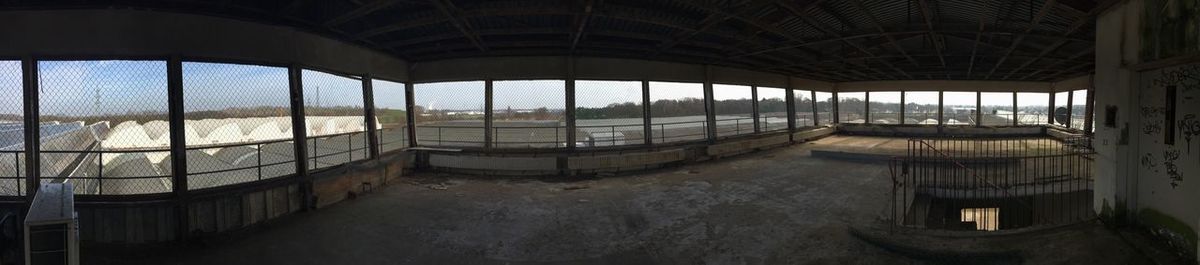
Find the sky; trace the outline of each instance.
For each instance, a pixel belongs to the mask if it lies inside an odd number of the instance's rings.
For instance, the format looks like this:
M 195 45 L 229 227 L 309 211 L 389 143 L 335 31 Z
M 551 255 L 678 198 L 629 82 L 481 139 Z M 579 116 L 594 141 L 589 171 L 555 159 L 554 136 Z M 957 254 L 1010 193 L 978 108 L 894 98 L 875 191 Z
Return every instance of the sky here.
M 145 111 L 166 112 L 166 69 L 164 61 L 40 61 L 41 112 L 48 115 L 81 115 L 120 114 Z M 289 103 L 287 68 L 215 63 L 185 62 L 183 66 L 185 111 L 216 110 L 234 107 L 272 106 L 285 108 Z M 564 80 L 499 80 L 494 82 L 495 108 L 527 109 L 543 107 L 554 109 L 564 109 Z M 484 81 L 416 83 L 415 104 L 433 109 L 482 110 Z M 357 79 L 304 69 L 305 103 L 310 106 L 363 106 L 362 86 Z M 602 107 L 614 103 L 641 101 L 641 81 L 609 81 L 579 80 L 576 84 L 576 104 L 580 107 Z M 693 98 L 703 98 L 703 85 L 699 83 L 667 82 L 650 82 L 650 100 Z M 404 83 L 373 80 L 376 107 L 400 109 L 405 106 Z M 0 94 L 19 95 L 21 84 L 19 61 L 0 61 Z M 714 98 L 718 100 L 751 98 L 750 86 L 714 84 Z M 974 105 L 974 92 L 944 92 L 946 105 Z M 1046 105 L 1049 93 L 1017 93 L 1020 106 Z M 932 104 L 937 102 L 937 92 L 909 92 L 905 97 L 909 103 Z M 0 113 L 18 115 L 21 111 L 21 97 L 3 97 Z M 871 99 L 876 102 L 898 102 L 898 92 L 874 92 Z M 1012 98 L 985 94 L 982 100 L 984 105 L 1009 105 Z M 761 87 L 759 98 L 785 97 L 785 90 Z M 840 93 L 844 97 L 863 97 L 863 93 Z M 1086 98 L 1086 91 L 1077 91 L 1075 97 Z M 819 93 L 818 99 L 823 99 L 829 93 Z M 1084 105 L 1083 100 L 1077 100 L 1075 105 Z M 1065 98 L 1055 105 L 1065 105 Z

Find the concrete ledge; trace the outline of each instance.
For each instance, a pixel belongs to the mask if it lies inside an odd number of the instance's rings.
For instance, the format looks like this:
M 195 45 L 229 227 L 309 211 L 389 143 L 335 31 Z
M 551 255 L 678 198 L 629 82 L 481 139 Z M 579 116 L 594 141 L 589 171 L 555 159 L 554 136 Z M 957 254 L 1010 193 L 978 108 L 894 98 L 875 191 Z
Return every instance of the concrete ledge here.
M 814 129 L 806 130 L 793 133 L 792 136 L 793 140 L 798 141 L 807 141 L 818 138 L 833 134 L 838 130 L 832 127 L 820 127 Z
M 706 150 L 706 154 L 712 156 L 718 156 L 752 151 L 758 148 L 776 145 L 781 145 L 790 143 L 789 135 L 778 135 L 752 139 L 729 141 L 731 142 L 720 143 L 708 146 Z
M 478 170 L 524 171 L 553 171 L 558 169 L 556 157 L 509 157 L 487 156 L 463 155 L 429 154 L 429 165 L 433 167 L 444 168 Z
M 856 135 L 885 136 L 933 136 L 956 135 L 991 136 L 1037 136 L 1044 135 L 1045 126 L 1020 126 L 998 127 L 956 126 L 914 125 L 894 125 L 872 124 L 839 124 L 836 130 L 840 133 Z
M 686 153 L 684 149 L 674 149 L 670 150 L 642 153 L 617 154 L 593 156 L 573 156 L 568 158 L 568 168 L 572 170 L 585 170 L 628 167 L 633 167 L 667 163 L 681 161 L 686 158 Z

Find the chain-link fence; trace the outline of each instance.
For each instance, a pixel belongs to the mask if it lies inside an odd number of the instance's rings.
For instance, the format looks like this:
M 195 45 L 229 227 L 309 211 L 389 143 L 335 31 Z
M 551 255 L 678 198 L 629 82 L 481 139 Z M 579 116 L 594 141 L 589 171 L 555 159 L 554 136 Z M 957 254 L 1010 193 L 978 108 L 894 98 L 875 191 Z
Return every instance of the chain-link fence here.
M 163 161 L 168 161 L 170 142 L 167 120 L 167 78 L 165 61 L 38 61 L 39 106 L 41 126 L 40 149 L 40 183 L 69 182 L 74 184 L 76 194 L 94 194 L 105 195 L 164 193 L 172 191 L 171 168 Z
M 295 173 L 295 157 L 290 109 L 288 68 L 216 63 L 184 62 L 182 67 L 184 115 L 188 189 L 199 189 L 223 186 L 291 175 Z M 163 163 L 170 165 L 169 159 Z
M 641 144 L 645 141 L 642 87 L 642 82 L 636 81 L 607 81 L 577 80 L 575 86 L 576 112 L 576 139 L 577 147 L 599 147 Z
M 22 67 L 20 61 L 0 61 L 0 96 L 0 118 L 0 197 L 11 196 L 23 196 L 25 192 L 24 137 L 24 113 Z
M 793 93 L 794 98 L 795 120 L 795 127 L 800 128 L 814 126 L 816 125 L 816 121 L 814 113 L 814 99 L 812 91 L 804 90 L 794 90 Z
M 416 139 L 421 146 L 453 147 L 485 147 L 485 81 L 466 81 L 460 82 L 421 83 L 414 85 L 414 95 L 415 105 L 413 109 L 416 125 Z
M 703 83 L 649 82 L 652 142 L 657 144 L 662 143 L 692 141 L 707 139 L 707 119 Z
M 360 78 L 304 69 L 302 73 L 306 128 L 308 161 L 308 166 L 310 170 L 330 167 L 368 158 L 370 152 L 367 142 L 365 111 L 362 82 Z
M 781 88 L 761 87 L 757 87 L 757 92 L 759 120 L 760 130 L 764 132 L 784 130 L 788 130 L 788 112 L 786 96 L 786 90 Z
M 749 86 L 718 84 L 713 84 L 713 101 L 715 116 L 716 136 L 721 137 L 755 133 L 754 114 L 752 88 Z
M 868 108 L 870 113 L 869 118 L 871 124 L 901 124 L 900 115 L 901 110 L 900 107 L 902 103 L 901 92 L 893 91 L 881 91 L 877 92 L 869 92 L 869 104 Z
M 493 104 L 492 127 L 493 146 L 497 148 L 551 148 L 567 146 L 567 129 L 565 125 L 565 80 L 511 80 L 511 81 L 493 81 Z
M 373 97 L 377 127 L 379 149 L 381 153 L 406 148 L 409 144 L 409 137 L 405 87 L 404 83 L 395 82 L 376 79 L 372 81 Z
M 865 113 L 867 105 L 866 96 L 866 92 L 840 92 L 837 94 L 838 122 L 841 123 L 866 123 L 866 118 Z

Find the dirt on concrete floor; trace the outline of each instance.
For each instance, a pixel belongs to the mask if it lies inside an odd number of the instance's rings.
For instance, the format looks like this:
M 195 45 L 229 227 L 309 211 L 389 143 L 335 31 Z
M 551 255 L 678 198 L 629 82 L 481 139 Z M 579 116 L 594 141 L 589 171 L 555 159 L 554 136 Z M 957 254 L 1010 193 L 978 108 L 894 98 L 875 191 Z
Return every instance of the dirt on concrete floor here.
M 891 186 L 886 165 L 812 158 L 806 144 L 764 152 L 647 173 L 586 180 L 564 181 L 524 179 L 500 179 L 432 173 L 417 174 L 354 200 L 280 220 L 257 232 L 233 239 L 211 241 L 163 250 L 150 255 L 113 257 L 93 252 L 91 264 L 153 263 L 158 264 L 926 264 L 934 261 L 902 255 L 859 240 L 848 232 L 851 225 L 882 223 L 888 211 Z M 1124 243 L 1109 237 L 1094 237 L 1089 232 L 1065 235 L 1044 254 L 1029 255 L 1024 263 L 1055 263 L 1072 260 L 1072 254 L 1089 261 L 1094 253 L 1113 249 L 1092 247 Z M 1115 265 L 1131 259 L 1112 259 Z M 1137 255 L 1132 251 L 1110 255 Z

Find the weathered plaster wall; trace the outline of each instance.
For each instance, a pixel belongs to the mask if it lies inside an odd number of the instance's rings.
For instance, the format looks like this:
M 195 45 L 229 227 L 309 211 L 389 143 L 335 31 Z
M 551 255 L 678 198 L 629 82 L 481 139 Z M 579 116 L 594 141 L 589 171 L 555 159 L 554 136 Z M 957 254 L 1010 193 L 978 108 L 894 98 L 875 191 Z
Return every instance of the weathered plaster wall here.
M 1147 70 L 1137 65 L 1147 60 L 1139 57 L 1142 38 L 1145 3 L 1141 0 L 1131 0 L 1116 5 L 1098 16 L 1097 25 L 1095 89 L 1096 115 L 1095 147 L 1097 151 L 1095 167 L 1096 175 L 1094 205 L 1101 216 L 1115 222 L 1131 222 L 1148 229 L 1195 258 L 1197 233 L 1196 228 L 1200 226 L 1200 180 L 1194 179 L 1200 176 L 1200 107 L 1200 64 L 1187 64 Z M 1113 119 L 1113 124 L 1106 124 L 1106 119 Z

